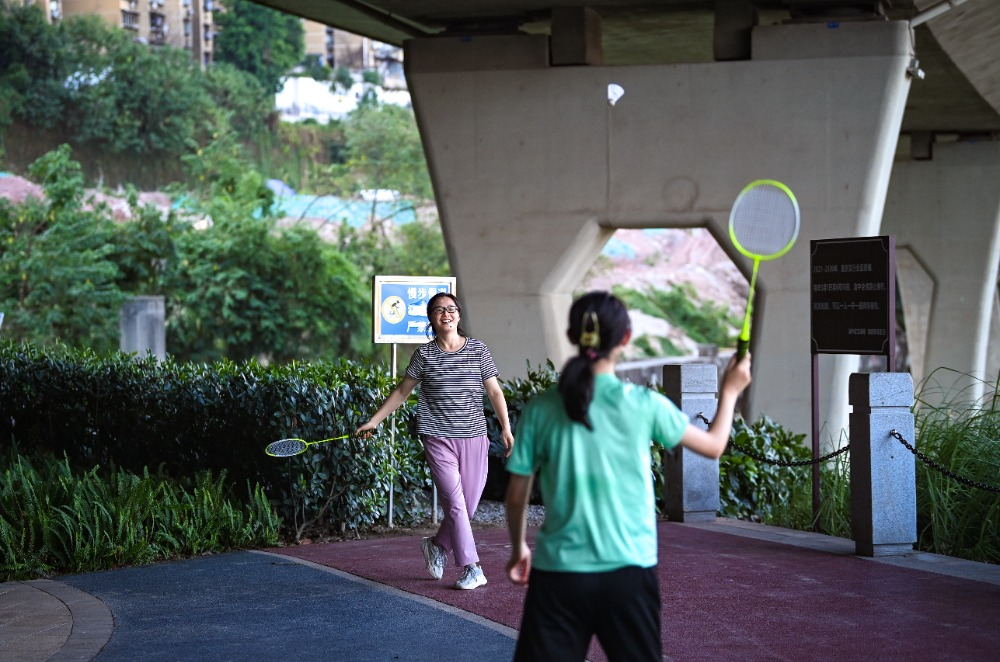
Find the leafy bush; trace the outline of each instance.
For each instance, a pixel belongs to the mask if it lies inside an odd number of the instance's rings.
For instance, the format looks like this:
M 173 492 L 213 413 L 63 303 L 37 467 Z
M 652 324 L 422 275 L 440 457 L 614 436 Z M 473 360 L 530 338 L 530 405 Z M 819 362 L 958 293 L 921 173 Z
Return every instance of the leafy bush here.
M 809 460 L 812 454 L 802 443 L 806 435 L 791 433 L 764 415 L 751 425 L 738 415 L 734 421 L 730 444 L 720 459 L 720 515 L 788 527 L 810 521 L 811 498 L 803 499 L 811 494 L 811 487 L 807 491 L 800 488 L 811 485 L 809 466 L 781 466 L 770 462 L 792 462 Z M 738 446 L 770 461 L 760 461 L 741 451 Z
M 138 359 L 120 354 L 104 357 L 59 346 L 44 349 L 0 341 L 0 398 L 5 416 L 0 420 L 0 452 L 16 441 L 23 450 L 66 456 L 73 467 L 110 466 L 138 473 L 153 465 L 170 475 L 187 476 L 199 471 L 225 472 L 237 482 L 260 483 L 285 521 L 300 536 L 303 524 L 356 531 L 386 516 L 389 485 L 394 484 L 395 519 L 408 522 L 420 517 L 418 496 L 429 483 L 419 442 L 406 434 L 406 422 L 414 406 L 406 404 L 393 419 L 397 437 L 391 446 L 388 425 L 369 438 L 312 446 L 304 455 L 277 461 L 262 452 L 269 441 L 287 437 L 322 439 L 353 432 L 379 405 L 393 385 L 386 371 L 351 362 L 299 364 L 266 367 L 256 363 L 179 364 L 169 360 L 160 365 L 152 358 Z
M 119 287 L 120 272 L 112 259 L 116 227 L 108 214 L 83 209 L 82 177 L 79 165 L 70 159 L 69 147 L 64 146 L 37 160 L 31 167 L 32 176 L 43 185 L 46 196 L 45 202 L 30 197 L 22 205 L 12 205 L 6 200 L 0 200 L 0 241 L 5 249 L 0 254 L 0 310 L 5 312 L 4 336 L 18 339 L 29 338 L 42 343 L 55 342 L 63 338 L 102 350 L 109 350 L 118 345 L 118 310 L 126 295 Z

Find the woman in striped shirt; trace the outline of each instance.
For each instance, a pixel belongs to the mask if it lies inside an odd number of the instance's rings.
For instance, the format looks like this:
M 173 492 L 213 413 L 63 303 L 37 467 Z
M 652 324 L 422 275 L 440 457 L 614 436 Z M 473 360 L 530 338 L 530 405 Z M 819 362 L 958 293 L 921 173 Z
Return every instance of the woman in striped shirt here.
M 498 372 L 487 345 L 466 335 L 461 325 L 461 306 L 453 294 L 442 292 L 431 297 L 427 307 L 433 339 L 414 352 L 405 375 L 368 422 L 358 428 L 358 433 L 369 432 L 401 405 L 419 383 L 417 425 L 434 482 L 442 499 L 445 515 L 437 534 L 422 540 L 422 549 L 428 573 L 435 579 L 441 579 L 449 554 L 463 571 L 455 586 L 460 589 L 473 589 L 488 583 L 479 564 L 471 522 L 486 483 L 489 442 L 483 404 L 483 393 L 487 394 L 502 427 L 502 440 L 508 456 L 513 448 L 514 439 L 510 427 L 505 399 L 497 379 Z

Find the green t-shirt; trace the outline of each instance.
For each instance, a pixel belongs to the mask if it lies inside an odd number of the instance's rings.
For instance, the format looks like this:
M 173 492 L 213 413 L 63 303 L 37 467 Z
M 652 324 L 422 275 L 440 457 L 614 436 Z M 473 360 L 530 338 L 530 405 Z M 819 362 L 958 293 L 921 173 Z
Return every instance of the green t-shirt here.
M 690 420 L 666 397 L 645 387 L 624 383 L 611 373 L 595 375 L 594 395 L 588 412 L 593 431 L 567 417 L 558 389 L 553 388 L 532 398 L 518 421 L 516 442 L 506 468 L 512 473 L 526 476 L 536 472 L 545 506 L 545 519 L 536 537 L 533 566 L 546 571 L 603 572 L 628 566 L 651 567 L 657 564 L 657 538 L 650 449 L 651 440 L 670 449 L 678 444 Z

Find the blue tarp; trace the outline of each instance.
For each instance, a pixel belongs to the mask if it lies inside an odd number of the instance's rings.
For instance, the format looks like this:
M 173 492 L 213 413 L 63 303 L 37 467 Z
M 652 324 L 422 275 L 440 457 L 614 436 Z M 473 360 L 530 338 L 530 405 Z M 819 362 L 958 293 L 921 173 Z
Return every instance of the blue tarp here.
M 342 222 L 354 227 L 358 227 L 368 222 L 372 212 L 372 202 L 360 200 L 349 200 L 334 196 L 321 196 L 296 194 L 276 197 L 275 206 L 278 215 L 291 218 L 320 218 L 334 222 Z M 417 219 L 413 205 L 406 201 L 392 201 L 390 202 L 375 202 L 375 218 L 381 220 L 388 219 L 397 224 L 409 223 Z

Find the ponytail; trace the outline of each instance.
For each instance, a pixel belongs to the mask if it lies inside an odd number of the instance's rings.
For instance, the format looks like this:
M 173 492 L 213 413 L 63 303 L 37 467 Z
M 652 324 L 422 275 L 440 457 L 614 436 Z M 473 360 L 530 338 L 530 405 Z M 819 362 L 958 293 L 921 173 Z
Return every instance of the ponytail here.
M 588 413 L 594 390 L 594 377 L 593 364 L 596 360 L 607 357 L 612 349 L 618 346 L 630 329 L 630 322 L 626 308 L 620 300 L 608 292 L 592 292 L 578 299 L 570 309 L 568 335 L 571 342 L 579 347 L 579 354 L 568 361 L 564 366 L 559 379 L 558 388 L 568 417 L 592 430 Z

